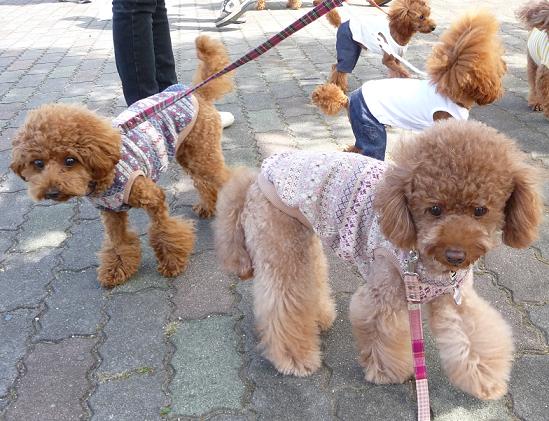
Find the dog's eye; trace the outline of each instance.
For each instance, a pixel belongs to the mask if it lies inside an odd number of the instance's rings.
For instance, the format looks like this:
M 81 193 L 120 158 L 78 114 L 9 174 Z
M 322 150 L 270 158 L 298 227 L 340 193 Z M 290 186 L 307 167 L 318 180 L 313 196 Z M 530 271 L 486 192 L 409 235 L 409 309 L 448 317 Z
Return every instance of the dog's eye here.
M 37 159 L 33 161 L 33 165 L 38 169 L 43 169 L 44 167 L 44 161 L 40 159 Z
M 424 20 L 425 16 L 424 18 L 424 15 L 420 15 L 419 18 L 420 20 Z
M 66 157 L 64 160 L 64 162 L 65 166 L 70 167 L 76 164 L 77 162 L 76 158 L 72 157 Z
M 475 207 L 474 212 L 474 214 L 476 217 L 480 217 L 486 214 L 487 212 L 487 208 L 483 207 Z
M 433 216 L 437 217 L 441 215 L 442 214 L 442 210 L 441 206 L 437 205 L 433 205 L 430 209 L 429 207 L 429 211 Z

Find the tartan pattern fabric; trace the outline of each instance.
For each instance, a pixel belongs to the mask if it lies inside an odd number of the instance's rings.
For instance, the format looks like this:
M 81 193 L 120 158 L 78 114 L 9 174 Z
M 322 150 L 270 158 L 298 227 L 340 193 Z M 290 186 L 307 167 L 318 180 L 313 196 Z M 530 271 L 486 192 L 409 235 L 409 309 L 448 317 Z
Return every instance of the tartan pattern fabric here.
M 427 379 L 416 381 L 416 391 L 418 410 L 418 421 L 430 421 L 430 409 L 429 398 L 428 383 Z
M 246 63 L 257 58 L 287 38 L 338 6 L 342 5 L 344 0 L 326 0 L 318 5 L 304 15 L 257 47 L 223 69 L 205 79 L 205 80 L 181 93 L 166 99 L 164 103 L 159 103 L 153 108 L 144 110 L 139 114 L 124 123 L 121 127 L 123 131 L 130 130 L 149 118 L 157 112 L 179 100 L 189 95 L 212 80 L 236 69 Z

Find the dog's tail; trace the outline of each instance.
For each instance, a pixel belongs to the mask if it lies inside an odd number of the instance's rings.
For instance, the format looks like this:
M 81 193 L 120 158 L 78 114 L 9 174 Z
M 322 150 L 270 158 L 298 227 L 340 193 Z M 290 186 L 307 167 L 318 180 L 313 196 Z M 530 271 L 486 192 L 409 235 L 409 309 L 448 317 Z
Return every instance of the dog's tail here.
M 540 0 L 533 3 L 529 2 L 525 3 L 522 7 L 517 10 L 516 15 L 518 19 L 530 29 L 537 28 L 537 29 L 549 31 L 549 1 L 545 0 Z
M 245 246 L 245 235 L 241 220 L 241 215 L 250 185 L 254 182 L 257 177 L 257 171 L 246 167 L 241 167 L 233 170 L 231 177 L 226 183 L 218 194 L 216 213 L 216 219 L 214 222 L 214 228 L 215 246 L 218 259 L 222 266 L 227 272 L 236 273 L 240 279 L 250 279 L 253 275 L 253 269 L 250 256 Z
M 440 37 L 440 42 L 435 45 L 427 61 L 427 71 L 438 92 L 450 98 L 455 102 L 462 102 L 467 98 L 472 99 L 479 105 L 488 104 L 500 98 L 503 94 L 503 85 L 502 80 L 506 70 L 506 65 L 503 59 L 503 47 L 498 35 L 499 23 L 495 16 L 489 12 L 484 10 L 466 13 L 453 23 Z
M 341 18 L 337 10 L 338 9 L 332 9 L 325 15 L 331 25 L 337 28 L 341 25 Z M 313 5 L 316 6 L 321 3 L 322 3 L 322 0 L 313 0 Z
M 312 101 L 325 115 L 336 115 L 344 108 L 348 107 L 349 100 L 348 98 L 340 87 L 333 83 L 327 83 L 316 87 L 312 94 Z
M 200 61 L 197 70 L 193 79 L 193 84 L 197 84 L 213 74 L 221 70 L 230 63 L 229 57 L 225 48 L 221 42 L 213 39 L 205 35 L 197 36 L 195 41 L 197 56 Z M 232 81 L 233 71 L 226 74 L 211 81 L 196 91 L 204 100 L 211 103 L 220 98 L 233 89 L 233 79 Z

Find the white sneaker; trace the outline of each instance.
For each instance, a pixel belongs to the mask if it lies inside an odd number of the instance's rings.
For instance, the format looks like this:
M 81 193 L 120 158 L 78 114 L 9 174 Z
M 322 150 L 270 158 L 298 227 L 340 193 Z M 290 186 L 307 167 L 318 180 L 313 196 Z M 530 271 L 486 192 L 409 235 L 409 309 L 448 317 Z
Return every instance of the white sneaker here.
M 257 0 L 242 0 L 242 2 L 239 0 L 223 0 L 223 1 L 219 15 L 215 23 L 216 27 L 222 27 L 230 23 L 234 22 L 246 11 L 256 4 Z
M 235 119 L 233 114 L 229 112 L 218 111 L 219 114 L 221 118 L 222 128 L 225 128 L 230 126 L 234 123 Z

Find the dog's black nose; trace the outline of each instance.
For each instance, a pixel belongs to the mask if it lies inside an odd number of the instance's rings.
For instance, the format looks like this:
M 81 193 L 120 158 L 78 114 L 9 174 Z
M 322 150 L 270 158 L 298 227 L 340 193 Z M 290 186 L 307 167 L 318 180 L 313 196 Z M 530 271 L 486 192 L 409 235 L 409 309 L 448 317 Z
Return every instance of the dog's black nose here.
M 45 198 L 48 199 L 54 200 L 58 198 L 60 193 L 58 189 L 56 188 L 52 188 L 52 189 L 46 192 L 45 194 Z
M 448 262 L 453 265 L 458 265 L 462 263 L 465 259 L 466 255 L 464 251 L 463 250 L 455 249 L 448 249 L 445 251 L 445 255 Z
M 436 25 L 432 25 L 430 29 L 432 30 L 430 31 L 434 31 L 436 29 Z

